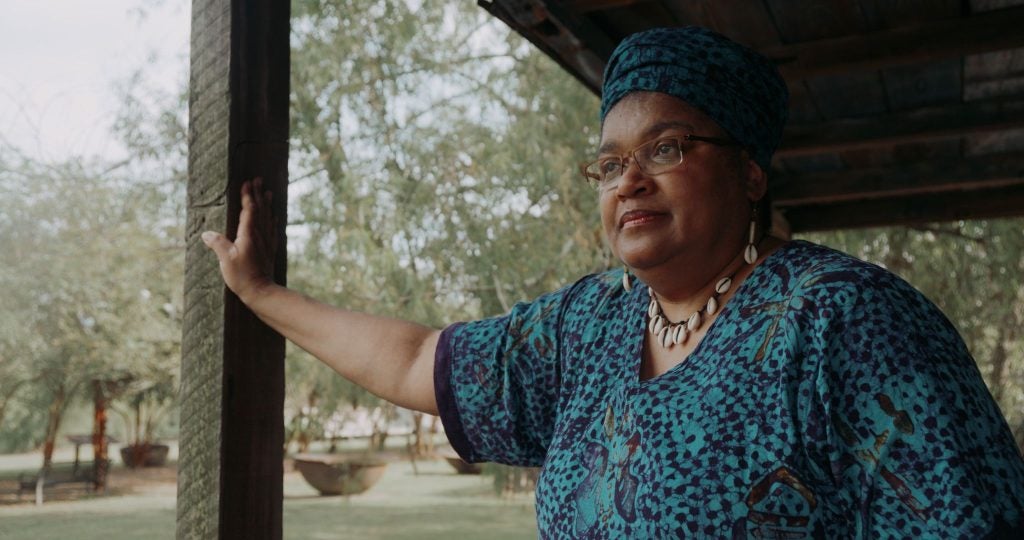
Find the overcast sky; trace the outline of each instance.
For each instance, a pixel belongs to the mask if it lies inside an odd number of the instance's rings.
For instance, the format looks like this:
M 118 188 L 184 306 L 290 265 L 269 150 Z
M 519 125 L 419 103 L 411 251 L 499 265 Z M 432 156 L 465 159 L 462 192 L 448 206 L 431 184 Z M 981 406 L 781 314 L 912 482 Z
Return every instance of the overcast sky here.
M 118 105 L 115 84 L 149 62 L 145 72 L 148 81 L 176 89 L 186 80 L 188 47 L 190 0 L 0 0 L 0 144 L 14 145 L 31 156 L 51 160 L 60 160 L 68 157 L 97 155 L 116 158 L 122 151 L 108 131 Z

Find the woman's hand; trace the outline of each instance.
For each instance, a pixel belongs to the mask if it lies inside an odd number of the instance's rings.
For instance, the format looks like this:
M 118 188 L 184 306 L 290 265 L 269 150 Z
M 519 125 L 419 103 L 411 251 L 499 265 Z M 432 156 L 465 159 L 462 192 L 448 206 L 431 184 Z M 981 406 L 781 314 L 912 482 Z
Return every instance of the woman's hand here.
M 422 325 L 334 308 L 276 284 L 273 280 L 273 263 L 276 246 L 275 222 L 271 209 L 271 193 L 262 191 L 262 181 L 258 178 L 243 184 L 241 191 L 242 205 L 237 236 L 234 243 L 217 232 L 207 231 L 202 234 L 203 242 L 216 253 L 225 282 L 256 316 L 272 328 L 334 369 L 338 373 L 375 394 L 404 407 L 434 414 L 438 413 L 433 384 L 434 357 L 440 333 Z
M 277 245 L 276 227 L 271 205 L 272 195 L 271 191 L 262 191 L 262 178 L 244 182 L 241 189 L 242 207 L 236 239 L 232 242 L 222 234 L 212 231 L 203 232 L 201 236 L 204 243 L 216 253 L 222 275 L 227 286 L 246 304 L 269 285 L 273 285 L 274 257 Z

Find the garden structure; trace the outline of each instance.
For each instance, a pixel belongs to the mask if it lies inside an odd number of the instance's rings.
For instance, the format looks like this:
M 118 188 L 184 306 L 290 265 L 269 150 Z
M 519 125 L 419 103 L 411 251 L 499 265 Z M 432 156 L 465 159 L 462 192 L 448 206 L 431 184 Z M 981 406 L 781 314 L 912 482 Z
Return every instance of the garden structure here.
M 64 484 L 78 484 L 90 491 L 105 489 L 106 477 L 106 472 L 109 468 L 109 460 L 101 457 L 98 461 L 95 457 L 92 462 L 83 462 L 80 458 L 82 445 L 94 445 L 96 438 L 91 435 L 68 435 L 66 440 L 75 446 L 74 462 L 60 463 L 52 463 L 35 473 L 23 473 L 19 475 L 17 496 L 19 500 L 26 494 L 35 494 L 38 503 L 42 503 L 43 497 L 41 489 Z M 112 442 L 117 444 L 118 440 L 104 435 L 103 447 Z M 100 455 L 94 448 L 94 456 Z M 97 471 L 98 464 L 102 471 Z
M 591 89 L 599 88 L 603 66 L 616 43 L 630 32 L 655 26 L 701 24 L 754 48 L 778 62 L 791 94 L 790 123 L 771 173 L 777 226 L 802 231 L 1024 215 L 1024 4 L 994 0 L 942 0 L 807 2 L 784 0 L 594 0 L 492 0 L 479 4 L 546 52 Z M 281 538 L 284 347 L 282 339 L 264 326 L 223 286 L 214 255 L 205 249 L 198 235 L 209 228 L 235 233 L 240 208 L 239 187 L 244 180 L 260 174 L 273 192 L 279 239 L 276 277 L 285 281 L 284 236 L 287 183 L 289 44 L 289 3 L 284 0 L 194 0 L 192 15 L 187 242 L 177 537 L 182 538 Z

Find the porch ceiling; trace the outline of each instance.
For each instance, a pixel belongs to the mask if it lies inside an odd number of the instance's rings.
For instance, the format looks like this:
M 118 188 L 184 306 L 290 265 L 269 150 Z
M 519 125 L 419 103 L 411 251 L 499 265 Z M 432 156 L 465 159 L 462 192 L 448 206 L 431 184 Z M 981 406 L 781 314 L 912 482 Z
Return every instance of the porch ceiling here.
M 789 125 L 772 167 L 771 191 L 776 208 L 782 212 L 793 231 L 803 231 L 1024 215 L 1024 30 L 1024 0 L 842 0 L 831 2 L 781 0 L 480 0 L 480 5 L 544 51 L 595 93 L 599 91 L 603 68 L 615 45 L 628 34 L 651 27 L 694 24 L 709 27 L 774 59 L 786 80 L 791 94 Z

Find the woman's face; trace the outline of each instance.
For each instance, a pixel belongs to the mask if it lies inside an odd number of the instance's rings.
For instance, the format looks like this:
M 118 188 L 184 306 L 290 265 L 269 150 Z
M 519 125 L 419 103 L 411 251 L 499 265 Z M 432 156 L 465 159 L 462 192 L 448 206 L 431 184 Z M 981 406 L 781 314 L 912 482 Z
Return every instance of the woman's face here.
M 719 146 L 701 142 L 684 142 L 683 162 L 675 168 L 657 175 L 646 175 L 630 160 L 616 186 L 601 190 L 600 201 L 603 227 L 613 252 L 630 267 L 638 270 L 653 269 L 660 265 L 677 263 L 681 269 L 700 260 L 721 260 L 724 256 L 722 249 L 739 252 L 746 240 L 752 202 L 764 195 L 764 176 L 759 167 L 738 147 Z M 623 156 L 640 145 L 661 137 L 692 135 L 729 138 L 713 120 L 680 99 L 662 93 L 638 92 L 624 97 L 606 116 L 602 132 L 600 156 Z

